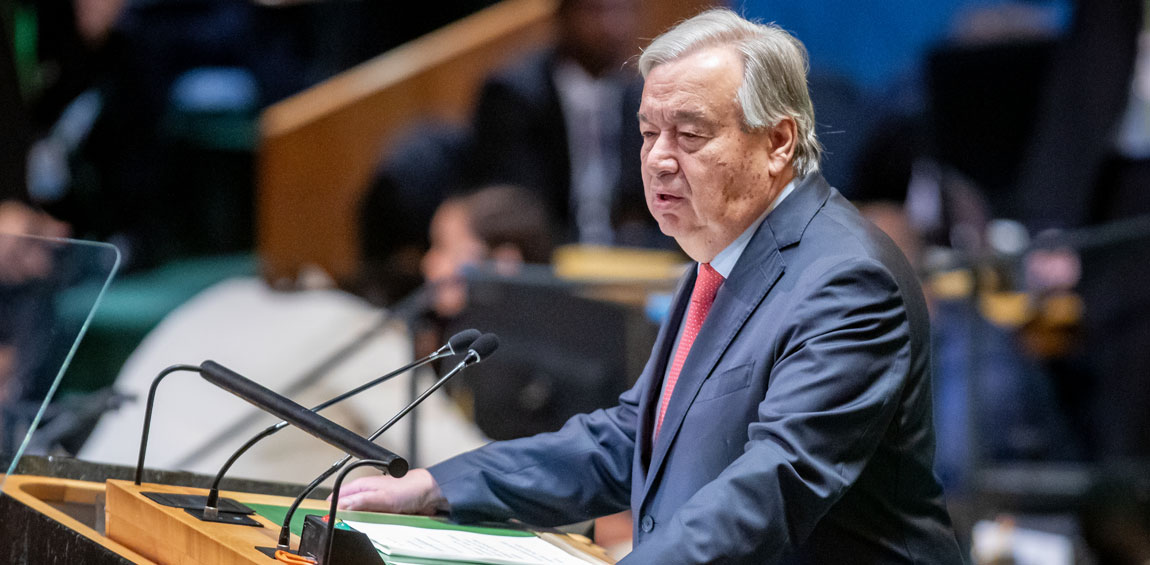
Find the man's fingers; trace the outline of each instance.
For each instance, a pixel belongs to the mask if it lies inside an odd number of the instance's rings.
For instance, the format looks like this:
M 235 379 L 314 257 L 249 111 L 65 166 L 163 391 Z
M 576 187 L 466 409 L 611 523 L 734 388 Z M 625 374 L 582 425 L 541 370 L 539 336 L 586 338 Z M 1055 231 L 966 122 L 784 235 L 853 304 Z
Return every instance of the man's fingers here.
M 362 501 L 363 495 L 351 495 L 349 496 L 341 496 L 338 505 L 338 509 L 349 510 L 358 510 L 362 509 Z
M 384 477 L 362 477 L 351 481 L 342 486 L 340 491 L 341 497 L 348 494 L 353 494 L 373 490 L 384 487 L 381 480 Z
M 393 512 L 404 513 L 402 508 L 397 508 L 392 502 L 392 498 L 382 491 L 371 490 L 353 494 L 345 497 L 341 495 L 338 506 L 340 509 L 349 510 L 357 510 L 381 512 Z
M 375 508 L 371 500 L 383 489 L 387 488 L 385 477 L 361 477 L 341 486 L 338 507 L 342 509 L 353 510 L 368 509 L 379 510 L 382 508 Z
M 438 492 L 430 475 L 426 471 L 417 469 L 404 478 L 399 479 L 387 476 L 375 476 L 358 478 L 342 486 L 339 493 L 338 507 L 347 510 L 360 510 L 415 514 L 429 514 L 435 512 L 434 502 L 428 504 L 429 496 Z

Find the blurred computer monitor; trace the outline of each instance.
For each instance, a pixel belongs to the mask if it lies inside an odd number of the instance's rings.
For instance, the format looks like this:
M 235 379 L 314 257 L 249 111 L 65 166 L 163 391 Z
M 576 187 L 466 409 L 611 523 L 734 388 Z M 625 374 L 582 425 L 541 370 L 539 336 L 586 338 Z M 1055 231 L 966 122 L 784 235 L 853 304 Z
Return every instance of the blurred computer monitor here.
M 570 416 L 616 405 L 618 396 L 634 383 L 648 358 L 658 327 L 636 306 L 589 298 L 594 286 L 556 279 L 539 270 L 509 277 L 473 272 L 468 281 L 468 306 L 451 322 L 448 333 L 471 327 L 500 336 L 499 351 L 488 360 L 473 367 L 453 383 L 453 393 L 472 405 L 475 423 L 488 436 L 499 441 L 559 429 Z

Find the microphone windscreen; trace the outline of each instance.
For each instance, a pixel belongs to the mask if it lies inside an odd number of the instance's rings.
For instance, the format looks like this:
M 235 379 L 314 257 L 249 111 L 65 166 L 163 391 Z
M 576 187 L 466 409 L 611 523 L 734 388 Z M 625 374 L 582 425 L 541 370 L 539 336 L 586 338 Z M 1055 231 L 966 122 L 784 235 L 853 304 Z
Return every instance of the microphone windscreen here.
M 470 350 L 476 354 L 480 360 L 486 359 L 490 355 L 499 347 L 499 339 L 495 334 L 487 333 L 477 338 L 471 346 Z
M 449 339 L 448 343 L 453 353 L 465 352 L 482 334 L 476 329 L 467 329 L 454 335 Z

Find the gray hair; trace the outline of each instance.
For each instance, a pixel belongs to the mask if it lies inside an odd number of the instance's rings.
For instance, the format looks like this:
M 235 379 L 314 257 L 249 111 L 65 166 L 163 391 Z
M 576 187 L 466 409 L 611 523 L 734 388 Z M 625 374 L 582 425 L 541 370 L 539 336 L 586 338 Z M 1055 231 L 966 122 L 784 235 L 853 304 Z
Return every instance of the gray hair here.
M 729 45 L 738 50 L 744 61 L 744 79 L 735 96 L 742 111 L 744 126 L 751 130 L 773 127 L 787 116 L 796 122 L 797 138 L 793 162 L 797 174 L 804 175 L 818 170 L 822 148 L 815 131 L 814 112 L 807 87 L 806 77 L 808 69 L 807 51 L 802 43 L 777 25 L 750 22 L 728 9 L 711 9 L 684 21 L 656 38 L 643 52 L 639 60 L 639 68 L 644 77 L 656 66 L 673 61 L 700 49 L 713 46 Z

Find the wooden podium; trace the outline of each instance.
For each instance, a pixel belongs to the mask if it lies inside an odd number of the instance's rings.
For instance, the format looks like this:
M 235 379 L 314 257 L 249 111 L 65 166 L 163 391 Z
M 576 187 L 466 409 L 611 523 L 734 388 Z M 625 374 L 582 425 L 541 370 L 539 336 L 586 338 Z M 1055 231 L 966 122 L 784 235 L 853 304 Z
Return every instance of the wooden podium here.
M 206 565 L 211 564 L 254 564 L 273 565 L 277 562 L 257 550 L 257 546 L 275 546 L 280 527 L 259 515 L 252 516 L 263 528 L 203 522 L 177 508 L 162 506 L 143 496 L 140 492 L 156 492 L 182 494 L 206 494 L 206 489 L 152 484 L 135 485 L 132 481 L 112 480 L 102 483 L 59 478 L 13 475 L 8 478 L 4 488 L 5 495 L 90 540 L 89 548 L 72 548 L 78 552 L 58 556 L 77 562 L 88 563 L 93 552 L 112 553 L 125 559 L 108 561 L 148 564 Z M 288 497 L 230 492 L 222 492 L 223 496 L 249 503 L 285 505 L 292 501 Z M 327 508 L 326 504 L 319 500 L 305 500 L 300 508 Z M 293 546 L 299 539 L 293 536 Z
M 7 477 L 0 500 L 0 526 L 4 546 L 0 556 L 6 563 L 47 563 L 52 562 L 108 565 L 151 564 L 156 563 L 128 547 L 109 538 L 103 533 L 105 484 L 73 479 L 26 475 L 12 475 Z
M 156 492 L 178 494 L 207 494 L 203 489 L 145 483 L 139 486 L 130 481 L 109 480 L 106 484 L 106 536 L 157 563 L 176 565 L 219 565 L 238 564 L 267 565 L 275 562 L 255 547 L 275 547 L 281 526 L 255 514 L 254 519 L 265 527 L 253 527 L 200 521 L 182 509 L 161 505 L 143 496 L 141 492 Z M 247 503 L 287 505 L 292 500 L 285 497 L 227 492 L 221 495 Z M 326 508 L 326 503 L 318 500 L 306 500 L 300 508 Z M 298 539 L 293 535 L 293 546 L 298 545 Z
M 14 475 L 7 477 L 3 495 L 28 508 L 36 517 L 55 521 L 67 536 L 54 544 L 70 547 L 54 548 L 50 554 L 52 562 L 80 562 L 93 565 L 131 563 L 167 565 L 223 565 L 238 564 L 273 565 L 277 563 L 255 547 L 275 547 L 280 526 L 259 514 L 252 516 L 262 527 L 204 522 L 180 509 L 161 505 L 144 496 L 143 492 L 183 494 L 206 494 L 206 489 L 145 483 L 139 487 L 127 480 L 109 480 L 105 483 L 47 477 Z M 577 536 L 542 534 L 553 543 L 575 549 L 588 558 L 604 563 L 614 563 L 602 549 Z M 290 497 L 223 491 L 221 495 L 251 505 L 287 506 L 293 501 Z M 301 504 L 300 509 L 327 510 L 325 501 L 309 499 Z M 292 535 L 292 546 L 298 546 L 298 537 Z

